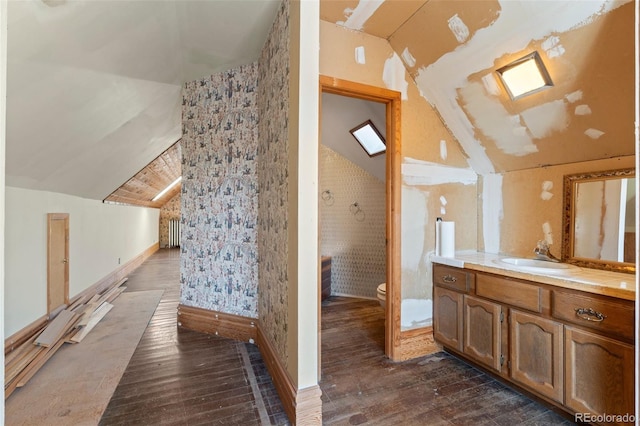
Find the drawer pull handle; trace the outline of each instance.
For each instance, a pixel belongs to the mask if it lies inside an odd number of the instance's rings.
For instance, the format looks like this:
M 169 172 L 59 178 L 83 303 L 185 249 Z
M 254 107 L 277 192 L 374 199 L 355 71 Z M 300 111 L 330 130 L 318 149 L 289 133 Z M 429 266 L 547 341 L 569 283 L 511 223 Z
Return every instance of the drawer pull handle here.
M 576 316 L 581 319 L 588 321 L 598 322 L 602 322 L 606 317 L 603 313 L 598 312 L 591 308 L 575 308 Z
M 442 277 L 442 280 L 447 283 L 454 283 L 457 281 L 456 277 L 455 277 L 451 275 L 447 274 Z

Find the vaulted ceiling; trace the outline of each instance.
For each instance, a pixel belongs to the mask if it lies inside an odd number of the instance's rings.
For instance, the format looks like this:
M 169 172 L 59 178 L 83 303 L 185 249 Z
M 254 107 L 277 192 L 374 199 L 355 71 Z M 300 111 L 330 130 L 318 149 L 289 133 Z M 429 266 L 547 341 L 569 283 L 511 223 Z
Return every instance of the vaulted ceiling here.
M 256 60 L 280 2 L 276 0 L 212 1 L 99 1 L 36 0 L 8 3 L 7 150 L 7 185 L 65 193 L 102 200 L 175 143 L 181 136 L 181 86 L 185 82 Z M 391 60 L 405 67 L 425 98 L 436 110 L 479 174 L 634 154 L 634 9 L 632 0 L 554 1 L 320 0 L 321 19 L 386 39 L 397 54 Z M 539 51 L 554 82 L 554 87 L 512 102 L 495 78 L 495 70 L 533 50 Z
M 6 185 L 71 194 L 87 198 L 102 200 L 181 138 L 181 89 L 183 83 L 256 60 L 275 16 L 280 1 L 143 1 L 34 0 L 8 2 L 7 114 Z

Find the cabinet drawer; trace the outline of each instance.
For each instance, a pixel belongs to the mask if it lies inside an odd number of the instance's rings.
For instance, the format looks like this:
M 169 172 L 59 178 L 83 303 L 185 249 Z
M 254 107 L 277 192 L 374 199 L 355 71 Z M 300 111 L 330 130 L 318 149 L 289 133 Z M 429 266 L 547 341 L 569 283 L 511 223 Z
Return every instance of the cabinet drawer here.
M 542 312 L 543 300 L 543 292 L 541 288 L 534 284 L 530 284 L 512 279 L 496 276 L 480 274 L 476 277 L 476 295 L 521 308 L 538 313 Z M 548 307 L 548 292 L 546 298 Z
M 611 299 L 588 294 L 554 290 L 552 294 L 552 316 L 559 319 L 584 327 L 621 337 L 630 341 L 634 339 L 634 331 L 635 311 L 633 302 L 619 299 Z
M 476 274 L 462 270 L 458 268 L 450 267 L 434 264 L 433 273 L 433 278 L 434 284 L 464 292 L 469 292 Z

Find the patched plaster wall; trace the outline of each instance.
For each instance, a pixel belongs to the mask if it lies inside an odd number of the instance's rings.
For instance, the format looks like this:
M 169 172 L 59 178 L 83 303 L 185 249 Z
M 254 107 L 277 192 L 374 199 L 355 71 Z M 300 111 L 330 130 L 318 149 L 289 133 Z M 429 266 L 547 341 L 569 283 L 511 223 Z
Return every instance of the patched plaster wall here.
M 434 251 L 435 239 L 435 221 L 438 216 L 459 223 L 455 246 L 459 249 L 475 249 L 477 245 L 477 219 L 476 210 L 477 188 L 477 175 L 469 166 L 457 142 L 443 124 L 438 115 L 422 96 L 397 55 L 386 40 L 321 21 L 320 74 L 355 82 L 397 90 L 402 93 L 401 134 L 402 213 L 401 218 L 401 296 L 403 300 L 418 300 L 427 301 L 431 299 L 432 281 L 428 256 Z M 412 316 L 411 321 L 403 321 L 403 328 L 419 327 L 429 324 L 431 316 L 430 309 L 427 305 L 418 317 L 403 309 L 401 316 Z
M 516 256 L 527 257 L 532 257 L 534 249 L 538 240 L 547 240 L 551 245 L 551 253 L 560 258 L 563 235 L 562 220 L 564 212 L 563 195 L 563 185 L 564 175 L 627 168 L 633 168 L 635 164 L 635 156 L 622 157 L 561 165 L 504 173 L 503 178 L 503 195 L 504 203 L 503 216 L 501 223 L 500 253 Z M 484 250 L 481 243 L 477 249 Z

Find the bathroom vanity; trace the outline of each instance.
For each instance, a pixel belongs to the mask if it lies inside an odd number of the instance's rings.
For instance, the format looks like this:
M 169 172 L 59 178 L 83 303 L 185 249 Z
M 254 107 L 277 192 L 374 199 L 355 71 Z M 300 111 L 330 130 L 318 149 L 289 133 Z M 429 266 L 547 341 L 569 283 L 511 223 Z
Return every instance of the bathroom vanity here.
M 448 351 L 474 363 L 504 380 L 570 413 L 589 413 L 593 415 L 621 415 L 634 413 L 635 275 L 570 266 L 568 271 L 535 272 L 505 263 L 501 256 L 473 252 L 452 258 L 433 258 L 434 308 L 434 337 Z

